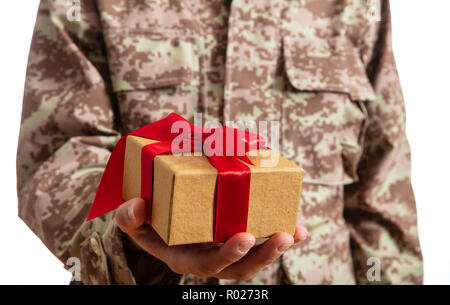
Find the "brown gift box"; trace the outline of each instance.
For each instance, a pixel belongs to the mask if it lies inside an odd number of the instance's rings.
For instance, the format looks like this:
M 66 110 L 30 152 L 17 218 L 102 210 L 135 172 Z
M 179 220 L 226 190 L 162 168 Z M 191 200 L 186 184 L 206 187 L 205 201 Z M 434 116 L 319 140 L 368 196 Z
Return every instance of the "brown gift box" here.
M 206 156 L 189 156 L 159 155 L 154 158 L 154 168 L 151 219 L 152 226 L 162 239 L 169 245 L 175 245 L 210 242 L 214 241 L 215 196 L 217 177 L 217 171 L 209 162 Z M 286 232 L 294 234 L 297 218 L 304 170 L 299 166 L 269 150 L 260 151 L 246 153 L 254 165 L 248 165 L 251 171 L 251 178 L 247 230 L 257 238 L 268 237 L 278 232 Z M 143 147 L 158 141 L 134 136 L 128 136 L 126 142 L 123 184 L 123 198 L 127 200 L 141 196 L 141 152 Z M 278 160 L 270 166 L 265 165 L 271 160 Z

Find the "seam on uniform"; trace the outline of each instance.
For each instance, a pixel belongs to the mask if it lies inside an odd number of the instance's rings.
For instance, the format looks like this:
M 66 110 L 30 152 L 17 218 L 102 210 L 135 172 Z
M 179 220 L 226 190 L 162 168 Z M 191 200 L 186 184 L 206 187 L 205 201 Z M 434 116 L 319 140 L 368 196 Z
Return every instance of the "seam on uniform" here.
M 125 34 L 129 35 L 129 34 L 133 35 L 146 34 L 150 34 L 157 35 L 165 37 L 170 36 L 178 38 L 180 34 L 186 35 L 188 36 L 184 36 L 181 38 L 195 38 L 197 34 L 194 32 L 188 29 L 184 30 L 162 29 L 161 31 L 156 31 L 152 29 L 135 29 L 111 28 L 107 28 L 103 30 L 107 34 Z
M 274 63 L 273 64 L 273 72 L 272 70 L 270 81 L 272 81 L 272 87 L 270 91 L 271 97 L 273 101 L 273 105 L 275 108 L 278 100 L 279 102 L 279 107 L 278 111 L 279 115 L 276 119 L 279 121 L 278 136 L 278 148 L 279 152 L 283 152 L 284 136 L 283 137 L 284 131 L 283 129 L 285 116 L 284 106 L 285 96 L 283 88 L 281 88 L 282 94 L 276 95 L 277 77 L 277 73 L 279 67 L 283 71 L 283 67 L 278 66 L 279 60 L 281 58 L 283 58 L 283 45 L 282 41 L 283 37 L 282 32 L 283 23 L 279 22 L 276 26 L 275 36 L 276 46 L 273 50 Z M 284 6 L 284 2 L 280 2 L 278 8 L 277 15 L 276 19 L 282 20 L 281 16 Z M 270 143 L 273 143 L 272 135 L 270 135 Z M 281 64 L 284 65 L 284 59 Z M 284 82 L 282 85 L 284 86 Z M 272 125 L 271 128 L 272 131 Z
M 152 80 L 144 80 L 146 79 L 140 80 L 135 80 L 125 81 L 128 83 L 135 85 L 144 84 L 142 85 L 149 84 L 153 84 L 157 85 L 165 82 L 172 81 L 186 81 L 191 79 L 190 75 L 185 77 L 180 77 L 164 78 Z
M 231 20 L 229 20 L 228 34 L 227 41 L 226 55 L 225 68 L 226 69 L 225 74 L 225 85 L 224 100 L 223 121 L 225 122 L 230 119 L 230 107 L 231 85 L 231 78 L 232 72 L 231 74 L 232 66 L 231 68 L 232 56 L 232 49 L 231 44 L 234 37 L 233 33 L 235 27 L 231 28 L 230 23 Z M 230 10 L 230 19 L 231 19 L 231 8 Z
M 206 51 L 205 43 L 206 31 L 201 19 L 197 17 L 192 9 L 190 5 L 182 5 L 191 15 L 193 21 L 198 27 L 198 33 L 189 29 L 190 28 L 184 29 L 189 33 L 195 34 L 189 38 L 194 41 L 190 42 L 195 47 L 194 52 L 198 52 L 198 56 L 193 55 L 193 62 L 197 57 L 197 61 L 199 65 L 198 70 L 198 81 L 197 86 L 198 90 L 197 97 L 197 103 L 195 112 L 199 112 L 199 106 L 204 106 L 203 112 L 206 112 L 207 117 L 207 105 L 206 107 L 207 89 L 206 85 L 207 76 L 205 72 L 206 68 L 205 64 L 206 60 L 205 49 Z M 163 29 L 163 32 L 171 31 L 171 29 Z M 181 88 L 176 88 L 177 93 L 180 93 Z
M 198 59 L 199 59 L 200 64 L 199 79 L 199 95 L 202 96 L 201 101 L 199 101 L 203 107 L 203 112 L 206 118 L 208 117 L 208 113 L 207 86 L 208 79 L 207 74 L 206 61 L 207 59 L 205 53 L 206 55 L 205 49 L 206 51 L 205 44 L 205 35 L 201 36 L 203 37 L 198 38 L 198 43 L 196 44 L 199 49 L 200 47 Z M 198 105 L 197 107 L 197 112 L 198 110 Z
M 323 185 L 328 186 L 341 186 L 353 183 L 353 181 L 349 179 L 342 180 L 338 180 L 326 181 L 315 179 L 303 179 L 303 184 Z
M 117 34 L 118 32 L 126 34 L 154 34 L 163 36 L 172 35 L 179 38 L 178 34 L 188 34 L 191 38 L 195 38 L 200 34 L 188 29 L 184 30 L 179 30 L 167 28 L 163 28 L 157 32 L 153 29 L 146 29 L 130 28 L 122 27 L 124 28 L 116 27 L 107 27 L 102 31 L 105 33 Z M 205 29 L 201 31 L 208 34 L 228 32 L 226 28 L 221 29 Z
M 364 116 L 364 122 L 363 127 L 361 131 L 360 140 L 360 145 L 363 151 L 364 147 L 365 141 L 365 136 L 367 131 L 369 118 L 368 112 L 366 106 L 364 102 L 360 101 L 358 101 L 358 103 Z
M 279 18 L 280 22 L 278 27 L 279 43 L 278 49 L 280 53 L 281 67 L 280 66 L 281 71 L 281 75 L 280 79 L 282 80 L 281 89 L 281 108 L 280 131 L 281 132 L 280 139 L 280 148 L 279 146 L 280 153 L 284 153 L 285 145 L 285 138 L 287 121 L 285 107 L 285 101 L 287 100 L 288 94 L 287 86 L 286 82 L 290 82 L 287 78 L 286 66 L 286 62 L 284 54 L 285 42 L 284 44 L 285 30 L 284 25 L 285 27 L 284 19 L 282 18 L 282 14 L 285 9 L 287 9 L 287 5 L 285 1 L 281 1 L 281 5 L 279 13 Z

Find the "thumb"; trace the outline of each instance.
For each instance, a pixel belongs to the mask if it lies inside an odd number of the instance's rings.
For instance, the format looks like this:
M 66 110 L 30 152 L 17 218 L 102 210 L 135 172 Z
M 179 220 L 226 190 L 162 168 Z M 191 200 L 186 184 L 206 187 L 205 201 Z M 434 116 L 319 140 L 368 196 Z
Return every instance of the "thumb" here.
M 128 234 L 132 233 L 144 224 L 146 216 L 146 204 L 144 200 L 140 198 L 131 199 L 124 203 L 117 209 L 115 217 L 117 224 L 122 231 Z

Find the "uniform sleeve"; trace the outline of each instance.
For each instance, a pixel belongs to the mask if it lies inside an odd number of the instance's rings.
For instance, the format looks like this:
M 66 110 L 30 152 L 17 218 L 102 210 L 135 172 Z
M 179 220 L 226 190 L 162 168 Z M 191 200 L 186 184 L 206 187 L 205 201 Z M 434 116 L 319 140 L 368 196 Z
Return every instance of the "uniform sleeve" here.
M 40 5 L 32 41 L 27 69 L 17 161 L 19 216 L 55 255 L 65 264 L 71 256 L 81 261 L 81 282 L 88 284 L 107 284 L 112 283 L 135 284 L 134 272 L 126 260 L 132 258 L 132 264 L 137 270 L 145 257 L 147 269 L 154 268 L 146 276 L 153 275 L 149 281 L 164 282 L 167 269 L 162 263 L 143 253 L 126 255 L 123 246 L 121 233 L 114 221 L 113 212 L 89 222 L 85 222 L 106 163 L 112 149 L 120 136 L 116 102 L 111 91 L 103 38 L 95 1 L 82 1 L 81 20 L 70 22 L 67 17 L 67 2 L 47 1 L 42 0 Z
M 376 26 L 378 33 L 368 68 L 368 73 L 377 96 L 377 100 L 364 103 L 367 115 L 363 154 L 358 168 L 359 182 L 345 188 L 346 202 L 344 214 L 350 230 L 353 259 L 356 278 L 359 283 L 392 284 L 420 284 L 423 280 L 422 258 L 418 236 L 416 207 L 411 183 L 410 150 L 405 131 L 405 108 L 398 75 L 392 49 L 391 24 L 389 2 L 384 0 L 381 7 L 382 19 Z M 379 262 L 380 277 L 378 282 L 376 269 Z

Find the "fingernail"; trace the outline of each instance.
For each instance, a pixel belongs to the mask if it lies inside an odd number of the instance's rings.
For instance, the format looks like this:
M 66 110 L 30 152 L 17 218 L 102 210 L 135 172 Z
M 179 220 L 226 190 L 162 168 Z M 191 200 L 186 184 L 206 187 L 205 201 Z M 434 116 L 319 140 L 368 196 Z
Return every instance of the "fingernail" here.
M 254 244 L 254 241 L 252 240 L 248 240 L 241 242 L 238 247 L 239 252 L 243 253 L 247 253 L 251 248 Z
M 303 228 L 300 232 L 298 238 L 295 239 L 295 243 L 297 243 L 301 241 L 303 241 L 308 237 L 308 233 L 306 229 Z
M 136 219 L 134 211 L 134 206 L 132 203 L 128 208 L 128 216 L 130 220 L 131 223 L 135 223 L 136 221 Z
M 292 245 L 293 244 L 284 244 L 282 245 L 277 248 L 278 252 L 282 253 L 289 249 Z
M 308 232 L 306 229 L 302 231 L 301 234 L 300 239 L 301 237 L 301 241 L 305 240 L 308 236 Z

